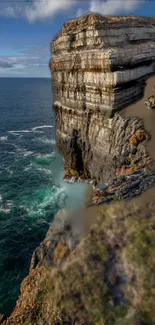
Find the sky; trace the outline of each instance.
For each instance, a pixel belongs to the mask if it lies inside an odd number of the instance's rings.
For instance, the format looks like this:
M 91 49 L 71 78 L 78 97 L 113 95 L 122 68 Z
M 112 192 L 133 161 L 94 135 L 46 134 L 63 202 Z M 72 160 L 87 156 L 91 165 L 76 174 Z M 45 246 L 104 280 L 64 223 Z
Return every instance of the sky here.
M 50 73 L 48 65 L 51 56 L 50 51 L 50 43 L 55 35 L 62 27 L 63 23 L 67 21 L 91 12 L 97 12 L 104 15 L 127 15 L 150 16 L 155 16 L 155 0 L 0 0 L 0 77 L 50 77 Z

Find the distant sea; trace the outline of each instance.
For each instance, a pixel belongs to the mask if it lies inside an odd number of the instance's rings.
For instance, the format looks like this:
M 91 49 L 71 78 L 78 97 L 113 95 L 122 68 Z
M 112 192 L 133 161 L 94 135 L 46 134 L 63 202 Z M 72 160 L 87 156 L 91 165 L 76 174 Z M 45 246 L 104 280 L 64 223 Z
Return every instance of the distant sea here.
M 28 273 L 30 261 L 33 251 L 44 238 L 46 232 L 56 212 L 62 207 L 66 206 L 70 208 L 74 207 L 80 203 L 86 190 L 86 185 L 80 184 L 68 184 L 63 181 L 63 160 L 56 150 L 55 133 L 55 120 L 52 108 L 52 85 L 50 79 L 22 78 L 0 78 L 0 313 L 7 315 L 12 311 L 19 293 L 20 284 L 23 279 Z

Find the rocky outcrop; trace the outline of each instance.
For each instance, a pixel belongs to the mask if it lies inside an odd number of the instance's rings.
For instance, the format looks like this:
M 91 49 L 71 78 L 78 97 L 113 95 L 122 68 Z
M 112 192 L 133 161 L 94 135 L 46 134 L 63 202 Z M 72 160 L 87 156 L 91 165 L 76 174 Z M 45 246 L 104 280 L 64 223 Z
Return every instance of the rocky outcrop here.
M 87 16 L 67 22 L 54 39 L 51 45 L 52 55 L 50 66 L 52 73 L 54 96 L 54 107 L 56 114 L 56 130 L 57 144 L 60 152 L 64 158 L 66 177 L 75 176 L 79 175 L 85 179 L 90 177 L 98 183 L 102 183 L 108 181 L 116 174 L 116 170 L 124 165 L 131 169 L 133 155 L 136 160 L 143 155 L 147 135 L 142 137 L 138 143 L 133 143 L 129 140 L 138 130 L 143 134 L 143 124 L 137 119 L 127 119 L 120 116 L 118 111 L 130 103 L 140 98 L 143 94 L 146 78 L 155 72 L 155 18 L 133 17 L 103 17 L 98 14 L 89 14 Z
M 89 203 L 89 206 L 97 205 L 99 204 L 108 203 L 119 200 L 126 199 L 130 199 L 134 198 L 138 196 L 149 189 L 150 188 L 155 184 L 155 170 L 144 170 L 142 167 L 142 170 L 134 171 L 129 174 L 125 174 L 125 173 L 119 175 L 113 178 L 109 183 L 98 186 L 94 189 L 92 198 Z
M 155 107 L 155 96 L 151 96 L 148 98 L 149 99 L 145 101 L 145 104 L 148 109 L 154 109 Z
M 38 248 L 37 247 L 33 254 L 31 261 L 30 268 L 30 272 L 37 267 L 44 266 L 48 267 L 50 266 L 54 267 L 62 263 L 66 258 L 76 247 L 79 243 L 81 239 L 83 230 L 82 227 L 83 223 L 82 219 L 83 213 L 81 209 L 79 209 L 75 212 L 69 213 L 66 209 L 61 209 L 55 216 L 54 220 L 49 228 L 45 238 Z

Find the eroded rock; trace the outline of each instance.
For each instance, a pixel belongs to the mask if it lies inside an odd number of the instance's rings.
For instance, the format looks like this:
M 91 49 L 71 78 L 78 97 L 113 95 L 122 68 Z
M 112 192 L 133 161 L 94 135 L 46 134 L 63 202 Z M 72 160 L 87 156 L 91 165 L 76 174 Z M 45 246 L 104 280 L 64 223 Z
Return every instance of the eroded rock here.
M 132 102 L 136 101 L 143 96 L 146 78 L 155 72 L 155 19 L 143 17 L 104 17 L 98 14 L 90 14 L 81 18 L 67 22 L 56 36 L 51 44 L 52 58 L 50 65 L 52 73 L 54 96 L 54 107 L 56 114 L 56 135 L 58 148 L 65 160 L 65 169 L 66 177 L 79 177 L 96 179 L 96 183 L 103 183 L 108 181 L 115 175 L 117 168 L 121 168 L 124 165 L 130 167 L 133 156 L 137 158 L 142 156 L 142 146 L 137 145 L 143 141 L 145 147 L 145 141 L 148 137 L 142 135 L 144 128 L 142 121 L 135 118 L 130 119 L 121 117 L 119 114 L 113 114 Z M 133 140 L 139 135 L 138 143 Z

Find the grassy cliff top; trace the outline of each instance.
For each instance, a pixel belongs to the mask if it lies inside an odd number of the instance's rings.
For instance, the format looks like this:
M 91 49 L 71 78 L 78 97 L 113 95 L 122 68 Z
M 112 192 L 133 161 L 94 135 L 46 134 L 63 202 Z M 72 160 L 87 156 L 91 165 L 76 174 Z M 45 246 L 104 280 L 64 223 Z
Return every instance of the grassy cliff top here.
M 87 217 L 91 219 L 91 226 L 85 236 L 85 237 L 77 247 L 66 259 L 63 263 L 58 266 L 47 268 L 43 267 L 39 267 L 33 270 L 30 274 L 23 282 L 21 288 L 21 294 L 14 311 L 9 319 L 3 322 L 3 325 L 105 325 L 155 325 L 154 303 L 155 289 L 155 254 L 155 195 L 149 202 L 133 200 L 128 202 L 121 201 L 117 203 L 88 210 Z
M 106 28 L 110 25 L 109 24 L 119 28 L 121 27 L 124 28 L 128 26 L 150 26 L 151 28 L 152 24 L 155 24 L 155 17 L 135 16 L 103 16 L 100 14 L 94 13 L 90 13 L 86 15 L 72 20 L 68 20 L 65 24 L 64 22 L 62 29 L 58 32 L 53 41 L 54 41 L 61 36 L 71 32 L 73 32 L 77 30 L 83 30 L 91 26 L 100 28 L 102 25 L 102 28 Z

